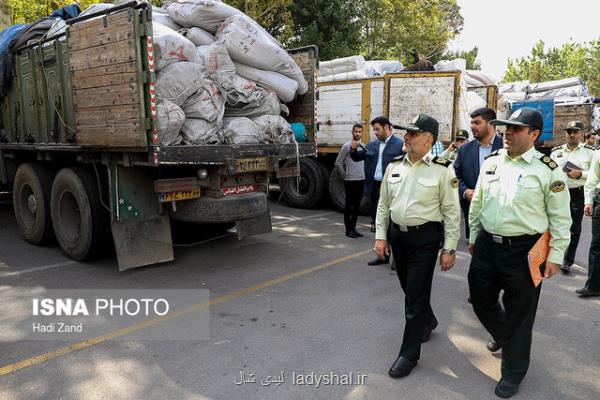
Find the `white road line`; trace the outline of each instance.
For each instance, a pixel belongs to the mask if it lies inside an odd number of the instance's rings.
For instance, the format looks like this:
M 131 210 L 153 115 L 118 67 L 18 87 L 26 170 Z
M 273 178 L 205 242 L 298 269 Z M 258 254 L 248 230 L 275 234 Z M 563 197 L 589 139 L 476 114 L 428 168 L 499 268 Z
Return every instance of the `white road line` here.
M 305 217 L 295 218 L 290 218 L 284 221 L 279 221 L 271 224 L 274 225 L 284 224 L 286 223 L 295 222 L 303 220 L 310 219 L 333 214 L 337 214 L 339 212 L 334 211 L 330 211 L 330 212 L 323 213 L 311 215 Z M 280 216 L 278 217 L 282 217 L 286 218 L 284 216 Z
M 53 264 L 36 267 L 26 269 L 17 271 L 4 272 L 0 272 L 0 278 L 12 277 L 37 272 L 44 271 L 70 265 L 77 264 L 77 261 L 71 260 Z

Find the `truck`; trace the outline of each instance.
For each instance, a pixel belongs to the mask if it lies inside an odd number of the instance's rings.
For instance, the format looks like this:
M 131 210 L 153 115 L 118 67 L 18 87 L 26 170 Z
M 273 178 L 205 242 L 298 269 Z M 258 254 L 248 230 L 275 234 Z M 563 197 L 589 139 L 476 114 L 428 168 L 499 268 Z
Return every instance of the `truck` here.
M 87 260 L 113 244 L 120 270 L 174 260 L 171 223 L 175 221 L 196 224 L 235 225 L 238 239 L 271 231 L 268 195 L 270 179 L 296 180 L 298 162 L 305 157 L 316 154 L 315 89 L 318 49 L 313 46 L 288 51 L 302 70 L 310 86 L 309 91 L 289 104 L 289 121 L 303 123 L 307 142 L 287 144 L 225 145 L 190 145 L 160 146 L 157 135 L 156 116 L 155 75 L 153 58 L 152 7 L 147 3 L 130 2 L 106 10 L 68 20 L 68 30 L 21 47 L 14 52 L 14 78 L 8 94 L 1 100 L 2 124 L 0 134 L 0 183 L 12 188 L 14 212 L 18 228 L 25 240 L 36 245 L 57 242 L 66 255 L 75 260 Z
M 370 120 L 381 115 L 387 116 L 395 124 L 409 124 L 416 114 L 423 112 L 430 114 L 440 122 L 439 140 L 446 143 L 450 142 L 458 128 L 468 124 L 469 120 L 464 120 L 465 106 L 461 101 L 461 90 L 473 91 L 482 97 L 488 106 L 495 109 L 497 100 L 497 87 L 493 85 L 484 86 L 468 89 L 461 83 L 461 71 L 432 71 L 430 72 L 409 72 L 393 73 L 378 77 L 322 83 L 318 83 L 317 120 L 317 157 L 303 159 L 301 163 L 301 179 L 300 192 L 293 189 L 286 192 L 284 196 L 288 203 L 296 207 L 308 208 L 327 199 L 338 209 L 343 209 L 345 198 L 343 179 L 339 171 L 333 165 L 343 143 L 350 139 L 350 133 L 354 124 L 359 123 L 363 125 L 363 142 L 368 143 L 370 139 Z M 363 199 L 362 210 L 366 213 L 368 209 L 367 199 Z

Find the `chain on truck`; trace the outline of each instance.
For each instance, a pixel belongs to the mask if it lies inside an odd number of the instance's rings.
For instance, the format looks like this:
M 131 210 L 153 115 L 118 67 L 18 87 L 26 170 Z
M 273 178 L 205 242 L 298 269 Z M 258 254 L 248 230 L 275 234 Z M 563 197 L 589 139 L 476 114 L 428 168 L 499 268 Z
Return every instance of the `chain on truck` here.
M 288 105 L 290 109 L 288 120 L 302 123 L 306 128 L 307 142 L 294 144 L 220 145 L 192 145 L 160 146 L 157 138 L 154 88 L 155 76 L 152 61 L 152 8 L 146 3 L 130 2 L 110 9 L 69 20 L 67 32 L 18 48 L 14 54 L 14 78 L 8 94 L 2 100 L 2 130 L 0 136 L 0 184 L 12 187 L 14 213 L 20 233 L 29 243 L 42 244 L 56 241 L 67 255 L 76 260 L 85 260 L 97 254 L 112 237 L 120 270 L 174 260 L 170 221 L 235 225 L 238 238 L 269 232 L 271 228 L 268 195 L 270 178 L 281 178 L 295 182 L 297 158 L 316 154 L 315 137 L 315 81 L 318 53 L 314 46 L 289 51 L 309 83 L 309 91 Z

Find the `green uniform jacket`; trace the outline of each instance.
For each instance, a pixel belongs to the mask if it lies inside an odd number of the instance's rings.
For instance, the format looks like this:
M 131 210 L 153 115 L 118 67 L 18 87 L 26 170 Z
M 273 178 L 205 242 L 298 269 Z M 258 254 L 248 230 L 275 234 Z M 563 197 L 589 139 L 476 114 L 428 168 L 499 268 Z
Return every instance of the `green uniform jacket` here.
M 548 230 L 551 236 L 548 260 L 561 265 L 570 240 L 570 227 L 572 222 L 570 214 L 570 196 L 565 184 L 566 174 L 550 158 L 532 148 L 520 156 L 511 159 L 505 148 L 492 153 L 483 163 L 470 207 L 469 222 L 471 231 L 470 244 L 475 243 L 478 231 L 483 228 L 487 233 L 509 237 L 514 236 L 540 234 Z
M 566 182 L 569 189 L 578 188 L 584 186 L 595 151 L 593 147 L 581 143 L 572 151 L 569 150 L 567 144 L 557 147 L 553 149 L 550 156 L 558 165 L 561 170 L 568 161 L 578 166 L 582 169 L 582 174 L 580 178 L 576 179 L 572 179 L 568 177 Z

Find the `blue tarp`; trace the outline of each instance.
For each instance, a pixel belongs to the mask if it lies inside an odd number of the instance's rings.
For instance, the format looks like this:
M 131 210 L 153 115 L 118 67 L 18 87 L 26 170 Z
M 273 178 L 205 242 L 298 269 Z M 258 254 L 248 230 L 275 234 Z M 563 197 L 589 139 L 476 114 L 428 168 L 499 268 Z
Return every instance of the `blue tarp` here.
M 534 108 L 542 113 L 544 124 L 543 130 L 540 137 L 537 141 L 548 141 L 553 139 L 554 125 L 554 100 L 542 100 L 538 101 L 530 101 L 516 102 L 511 105 L 511 113 L 512 113 L 521 108 L 526 107 Z

